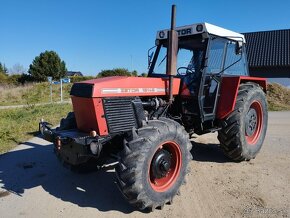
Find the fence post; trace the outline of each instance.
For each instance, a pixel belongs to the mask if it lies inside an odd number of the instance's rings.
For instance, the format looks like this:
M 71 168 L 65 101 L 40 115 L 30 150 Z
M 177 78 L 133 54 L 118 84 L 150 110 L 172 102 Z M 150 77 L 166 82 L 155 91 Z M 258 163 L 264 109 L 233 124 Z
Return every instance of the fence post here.
M 63 80 L 61 77 L 60 82 L 60 92 L 61 98 L 61 102 L 63 102 L 63 93 L 62 86 L 63 82 L 62 84 Z
M 52 104 L 52 77 L 47 77 L 47 79 L 50 84 L 50 100 Z

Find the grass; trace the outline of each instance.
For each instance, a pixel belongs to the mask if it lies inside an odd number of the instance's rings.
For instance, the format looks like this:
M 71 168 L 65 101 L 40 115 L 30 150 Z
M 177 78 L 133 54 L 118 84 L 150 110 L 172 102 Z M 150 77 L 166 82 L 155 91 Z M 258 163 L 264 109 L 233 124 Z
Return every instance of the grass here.
M 32 105 L 38 103 L 46 103 L 51 102 L 50 91 L 50 87 L 49 83 L 36 83 L 34 84 L 30 84 L 22 86 L 10 86 L 8 85 L 0 87 L 0 106 L 15 105 Z M 60 85 L 52 85 L 52 94 L 53 92 L 52 98 L 53 102 L 61 101 L 60 96 Z M 72 84 L 63 84 L 63 100 L 69 100 L 69 92 L 71 88 Z
M 23 108 L 11 109 L 6 109 L 0 110 L 0 154 L 7 152 L 18 144 L 24 142 L 34 136 L 38 133 L 38 123 L 42 117 L 54 125 L 57 125 L 62 117 L 65 117 L 68 112 L 72 110 L 72 104 L 51 104 L 43 106 L 28 106 Z

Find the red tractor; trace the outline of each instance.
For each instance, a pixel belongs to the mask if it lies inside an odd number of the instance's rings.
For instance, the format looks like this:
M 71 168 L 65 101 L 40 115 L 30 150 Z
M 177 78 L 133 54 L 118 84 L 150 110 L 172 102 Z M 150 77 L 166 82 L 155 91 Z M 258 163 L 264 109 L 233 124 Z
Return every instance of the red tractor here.
M 61 120 L 60 127 L 53 129 L 45 122 L 40 122 L 40 130 L 45 139 L 54 143 L 56 155 L 67 165 L 75 169 L 86 169 L 95 168 L 110 157 L 115 157 L 118 162 L 115 169 L 118 187 L 126 199 L 133 205 L 140 209 L 155 209 L 171 203 L 174 196 L 178 193 L 180 186 L 184 183 L 190 161 L 192 157 L 191 152 L 192 144 L 189 137 L 194 133 L 203 134 L 218 131 L 218 138 L 220 142 L 220 148 L 224 151 L 225 155 L 234 161 L 238 162 L 255 158 L 263 143 L 267 127 L 267 104 L 265 96 L 266 88 L 266 79 L 249 77 L 245 46 L 245 39 L 243 35 L 206 23 L 201 23 L 175 28 L 175 5 L 172 9 L 171 29 L 157 32 L 156 46 L 148 51 L 149 69 L 148 78 L 136 77 L 110 77 L 75 83 L 70 91 L 73 108 L 73 112 L 69 113 L 67 118 Z

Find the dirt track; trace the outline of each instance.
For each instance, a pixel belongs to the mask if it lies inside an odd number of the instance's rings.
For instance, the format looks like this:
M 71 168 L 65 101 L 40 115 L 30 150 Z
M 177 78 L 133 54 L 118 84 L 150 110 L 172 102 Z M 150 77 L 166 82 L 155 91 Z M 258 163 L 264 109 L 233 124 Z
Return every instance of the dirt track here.
M 216 134 L 210 134 L 194 139 L 192 152 L 194 159 L 191 163 L 191 172 L 187 178 L 187 184 L 181 188 L 181 196 L 175 196 L 173 205 L 166 205 L 163 210 L 157 210 L 149 214 L 134 210 L 122 197 L 114 183 L 114 173 L 112 167 L 87 175 L 81 175 L 75 174 L 62 167 L 55 157 L 52 151 L 52 145 L 38 138 L 33 139 L 14 150 L 0 157 L 0 217 L 87 217 L 91 216 L 98 217 L 121 217 L 125 216 L 138 217 L 232 217 L 240 216 L 251 217 L 290 217 L 290 112 L 276 112 L 269 114 L 269 125 L 266 139 L 260 153 L 254 161 L 239 163 L 233 163 L 223 156 L 217 145 Z

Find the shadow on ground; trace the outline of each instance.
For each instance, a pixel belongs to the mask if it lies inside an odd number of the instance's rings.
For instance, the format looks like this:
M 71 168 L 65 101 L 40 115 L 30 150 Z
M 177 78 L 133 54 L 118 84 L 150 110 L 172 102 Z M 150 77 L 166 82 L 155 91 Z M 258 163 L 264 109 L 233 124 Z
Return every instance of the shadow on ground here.
M 197 161 L 206 162 L 211 162 L 222 163 L 231 162 L 231 160 L 224 155 L 222 151 L 219 147 L 219 144 L 211 144 L 213 143 L 205 144 L 192 141 L 192 148 L 191 152 L 193 157 L 193 160 Z
M 132 207 L 124 200 L 115 183 L 114 172 L 102 170 L 88 174 L 78 174 L 70 171 L 62 166 L 53 153 L 53 148 L 52 144 L 44 146 L 28 142 L 24 143 L 31 148 L 13 151 L 0 156 L 0 187 L 20 196 L 25 192 L 25 190 L 40 186 L 46 191 L 57 198 L 80 206 L 81 207 L 90 207 L 98 209 L 100 211 L 107 211 L 116 210 L 127 214 L 133 212 L 134 208 Z
M 115 182 L 114 172 L 110 171 L 102 170 L 88 174 L 77 174 L 63 167 L 57 159 L 53 152 L 53 144 L 41 145 L 29 142 L 25 142 L 27 148 L 22 150 L 15 150 L 0 156 L 0 188 L 21 196 L 27 189 L 31 189 L 35 187 L 40 186 L 50 194 L 64 201 L 70 202 L 81 207 L 90 207 L 98 209 L 100 211 L 109 211 L 114 210 L 122 212 L 126 214 L 133 212 L 135 209 L 128 204 L 117 188 Z M 216 162 L 220 163 L 230 161 L 223 154 L 216 144 L 204 144 L 193 142 L 192 154 L 195 161 Z M 6 197 L 7 191 L 1 197 Z

